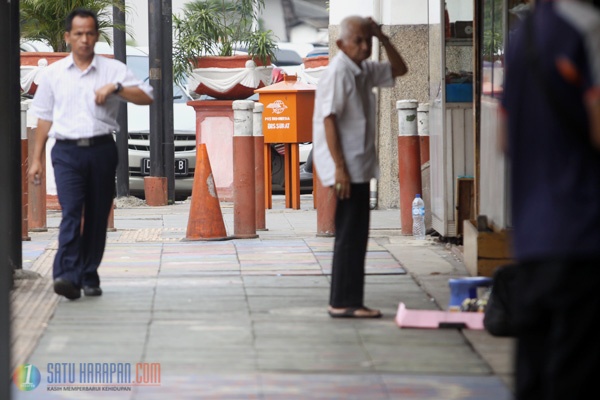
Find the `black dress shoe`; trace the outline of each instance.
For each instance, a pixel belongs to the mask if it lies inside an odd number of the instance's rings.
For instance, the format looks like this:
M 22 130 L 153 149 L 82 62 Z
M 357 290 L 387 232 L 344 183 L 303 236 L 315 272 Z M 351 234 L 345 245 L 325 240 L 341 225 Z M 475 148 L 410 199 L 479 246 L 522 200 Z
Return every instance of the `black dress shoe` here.
M 99 287 L 85 286 L 84 285 L 83 289 L 85 296 L 101 296 L 102 294 L 102 289 L 98 286 Z
M 75 300 L 81 297 L 81 290 L 71 282 L 63 278 L 58 278 L 54 280 L 54 289 L 55 293 L 64 297 L 70 300 Z

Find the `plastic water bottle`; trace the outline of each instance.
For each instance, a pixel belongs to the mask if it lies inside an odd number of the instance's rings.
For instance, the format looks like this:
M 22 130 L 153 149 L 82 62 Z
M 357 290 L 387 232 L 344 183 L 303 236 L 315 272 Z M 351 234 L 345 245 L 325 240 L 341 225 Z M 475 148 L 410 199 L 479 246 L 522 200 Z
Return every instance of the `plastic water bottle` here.
M 415 239 L 421 240 L 425 239 L 425 206 L 420 194 L 416 194 L 416 196 L 412 203 L 413 232 L 413 235 Z

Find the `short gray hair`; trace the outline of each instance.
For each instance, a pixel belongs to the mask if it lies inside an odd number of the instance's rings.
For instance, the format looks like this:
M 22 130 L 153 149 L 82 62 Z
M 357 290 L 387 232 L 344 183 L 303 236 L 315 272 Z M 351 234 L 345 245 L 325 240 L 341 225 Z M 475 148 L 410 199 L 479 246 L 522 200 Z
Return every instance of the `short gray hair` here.
M 343 19 L 340 24 L 340 28 L 339 39 L 345 41 L 349 39 L 351 34 L 356 28 L 358 26 L 364 25 L 366 23 L 366 19 L 360 16 L 354 15 L 353 16 L 349 16 Z

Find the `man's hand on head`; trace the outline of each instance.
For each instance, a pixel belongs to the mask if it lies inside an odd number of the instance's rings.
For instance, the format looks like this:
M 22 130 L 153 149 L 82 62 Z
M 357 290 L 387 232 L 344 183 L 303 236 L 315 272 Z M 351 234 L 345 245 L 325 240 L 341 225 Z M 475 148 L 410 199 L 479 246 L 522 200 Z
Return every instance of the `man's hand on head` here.
M 381 25 L 379 24 L 370 17 L 369 16 L 366 20 L 369 26 L 369 28 L 371 35 L 376 37 L 380 40 L 385 37 L 381 29 Z

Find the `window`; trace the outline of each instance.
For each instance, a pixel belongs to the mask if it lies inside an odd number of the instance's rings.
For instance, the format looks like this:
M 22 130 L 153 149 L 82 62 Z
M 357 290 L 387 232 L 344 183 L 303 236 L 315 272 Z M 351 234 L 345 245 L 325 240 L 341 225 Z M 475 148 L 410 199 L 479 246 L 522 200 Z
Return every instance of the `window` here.
M 481 46 L 482 68 L 482 85 L 481 92 L 483 96 L 501 97 L 504 71 L 504 59 L 505 49 L 509 44 L 511 35 L 529 10 L 530 4 L 533 0 L 484 0 L 482 11 L 483 16 L 482 21 L 482 42 Z

